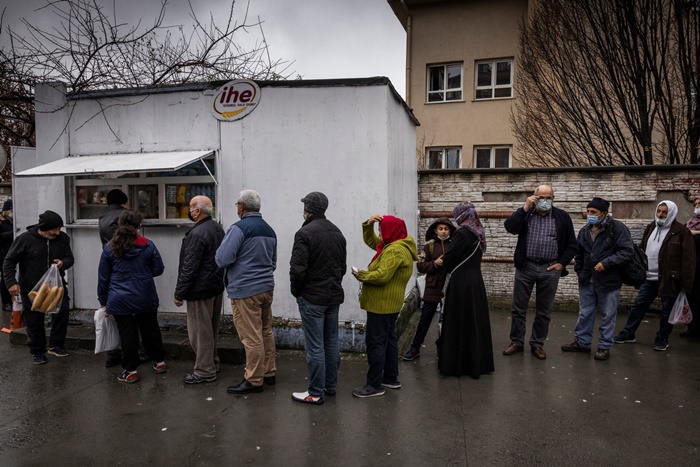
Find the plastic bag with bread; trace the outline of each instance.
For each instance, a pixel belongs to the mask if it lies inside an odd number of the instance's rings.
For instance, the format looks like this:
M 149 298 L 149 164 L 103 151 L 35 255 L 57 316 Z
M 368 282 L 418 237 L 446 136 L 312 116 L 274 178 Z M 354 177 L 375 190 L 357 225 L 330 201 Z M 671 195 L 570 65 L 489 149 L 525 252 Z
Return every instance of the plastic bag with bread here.
M 59 269 L 56 264 L 52 264 L 51 266 L 38 282 L 28 295 L 32 303 L 31 310 L 46 313 L 51 313 L 59 311 L 64 293 L 64 288 L 63 283 Z

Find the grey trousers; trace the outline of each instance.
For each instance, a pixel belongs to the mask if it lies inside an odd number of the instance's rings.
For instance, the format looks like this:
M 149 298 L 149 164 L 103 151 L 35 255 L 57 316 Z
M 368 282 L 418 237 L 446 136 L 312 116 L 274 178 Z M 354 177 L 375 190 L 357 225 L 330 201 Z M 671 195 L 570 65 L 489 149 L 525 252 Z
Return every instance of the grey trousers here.
M 189 341 L 196 355 L 194 374 L 201 377 L 208 377 L 215 376 L 219 366 L 219 358 L 217 352 L 217 340 L 223 301 L 223 293 L 213 297 L 202 300 L 186 300 L 187 312 L 187 326 Z
M 511 331 L 510 336 L 511 342 L 520 345 L 524 345 L 524 341 L 526 329 L 526 314 L 530 297 L 536 285 L 536 311 L 529 343 L 531 347 L 543 347 L 548 334 L 550 320 L 561 271 L 553 270 L 547 271 L 548 264 L 538 264 L 527 261 L 522 269 L 516 269 L 513 294 Z

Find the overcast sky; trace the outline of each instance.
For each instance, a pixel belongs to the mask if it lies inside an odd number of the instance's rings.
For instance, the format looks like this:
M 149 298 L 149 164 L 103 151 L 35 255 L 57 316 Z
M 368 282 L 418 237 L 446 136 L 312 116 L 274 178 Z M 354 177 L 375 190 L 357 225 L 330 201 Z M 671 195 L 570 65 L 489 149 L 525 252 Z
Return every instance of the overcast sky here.
M 385 0 L 250 0 L 249 19 L 259 16 L 264 22 L 263 28 L 270 47 L 270 56 L 294 62 L 288 70 L 309 79 L 388 76 L 401 96 L 405 95 L 405 32 Z M 24 17 L 34 24 L 49 24 L 50 18 L 54 18 L 49 9 L 35 10 L 46 4 L 46 0 L 0 0 L 0 7 L 5 10 L 3 25 L 10 25 L 16 30 L 20 25 L 18 19 Z M 160 0 L 116 0 L 118 20 L 135 24 L 140 18 L 144 25 L 151 24 L 160 4 Z M 203 22 L 208 22 L 209 12 L 224 21 L 230 4 L 229 0 L 192 0 L 198 15 Z M 166 24 L 185 24 L 189 23 L 187 0 L 169 0 Z M 242 18 L 248 0 L 237 0 L 235 8 L 236 17 Z M 111 10 L 112 0 L 97 0 Z

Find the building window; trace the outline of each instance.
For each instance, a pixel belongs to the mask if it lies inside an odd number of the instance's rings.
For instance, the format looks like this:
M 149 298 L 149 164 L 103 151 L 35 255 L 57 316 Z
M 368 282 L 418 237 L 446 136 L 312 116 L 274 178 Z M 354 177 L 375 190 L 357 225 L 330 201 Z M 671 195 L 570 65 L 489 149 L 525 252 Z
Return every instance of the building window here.
M 428 148 L 426 152 L 428 156 L 427 164 L 429 169 L 453 169 L 461 167 L 461 148 L 457 147 L 444 147 L 442 148 Z
M 475 168 L 507 168 L 511 167 L 511 156 L 512 146 L 495 146 L 491 147 L 475 147 Z
M 428 67 L 428 93 L 427 98 L 428 102 L 439 102 L 458 101 L 462 100 L 462 63 L 453 63 L 455 64 L 437 65 Z
M 487 99 L 508 98 L 512 97 L 513 69 L 512 60 L 502 60 L 498 61 L 477 62 L 475 67 L 476 73 L 475 81 L 476 83 L 476 99 Z

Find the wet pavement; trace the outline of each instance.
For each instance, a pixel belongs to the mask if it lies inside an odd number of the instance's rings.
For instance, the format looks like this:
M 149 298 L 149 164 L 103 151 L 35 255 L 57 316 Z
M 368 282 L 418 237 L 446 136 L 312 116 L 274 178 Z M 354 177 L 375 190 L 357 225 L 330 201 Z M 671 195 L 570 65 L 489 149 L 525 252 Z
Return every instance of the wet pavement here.
M 50 356 L 48 365 L 33 366 L 26 346 L 11 345 L 6 334 L 0 336 L 0 466 L 65 465 L 323 465 L 615 466 L 700 466 L 700 342 L 677 337 L 682 328 L 675 329 L 667 352 L 653 352 L 652 346 L 659 319 L 651 315 L 641 326 L 635 344 L 616 345 L 608 362 L 595 361 L 592 354 L 564 354 L 559 345 L 571 342 L 576 314 L 555 312 L 551 324 L 546 361 L 537 360 L 528 352 L 507 357 L 500 354 L 508 343 L 510 317 L 504 310 L 491 313 L 496 371 L 479 379 L 439 377 L 435 357 L 436 321 L 419 360 L 400 363 L 402 388 L 371 399 L 352 398 L 351 388 L 363 384 L 367 365 L 361 358 L 342 361 L 337 397 L 327 397 L 322 407 L 294 403 L 290 392 L 306 390 L 304 354 L 281 350 L 277 362 L 277 386 L 267 386 L 262 394 L 235 396 L 226 393 L 226 387 L 242 380 L 242 364 L 222 364 L 217 382 L 191 386 L 182 383 L 182 377 L 191 370 L 192 362 L 186 359 L 168 360 L 169 372 L 158 375 L 146 365 L 139 368 L 140 382 L 129 385 L 116 381 L 119 370 L 104 368 L 105 357 L 79 348 L 63 359 Z M 618 330 L 627 317 L 618 317 Z

